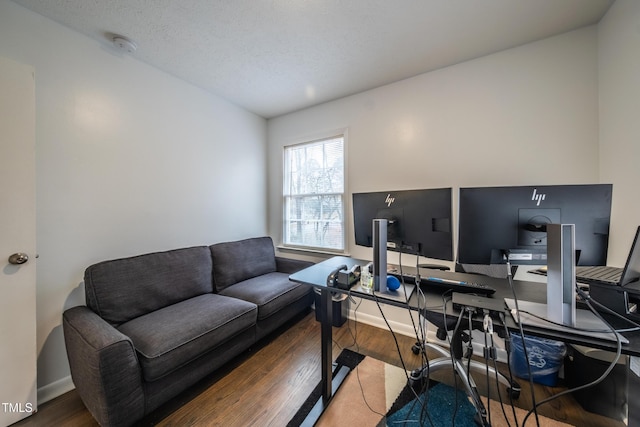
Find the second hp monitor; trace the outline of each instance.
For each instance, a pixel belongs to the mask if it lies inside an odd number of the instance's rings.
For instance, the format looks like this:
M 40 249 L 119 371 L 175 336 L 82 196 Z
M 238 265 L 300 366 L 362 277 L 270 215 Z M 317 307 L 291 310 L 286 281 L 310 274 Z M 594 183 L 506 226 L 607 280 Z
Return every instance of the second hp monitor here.
M 511 264 L 547 264 L 547 224 L 575 224 L 575 257 L 577 265 L 606 265 L 612 196 L 612 184 L 589 184 L 585 185 L 561 185 L 460 188 L 458 226 L 458 264 L 500 264 L 505 262 L 504 254 L 508 253 Z

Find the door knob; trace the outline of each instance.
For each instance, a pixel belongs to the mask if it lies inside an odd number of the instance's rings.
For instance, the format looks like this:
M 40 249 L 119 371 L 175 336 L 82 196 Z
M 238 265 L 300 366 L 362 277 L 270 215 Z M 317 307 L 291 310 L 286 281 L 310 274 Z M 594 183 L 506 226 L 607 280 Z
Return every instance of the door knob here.
M 9 263 L 11 264 L 18 265 L 23 264 L 27 262 L 29 258 L 27 254 L 23 253 L 13 253 L 8 259 Z

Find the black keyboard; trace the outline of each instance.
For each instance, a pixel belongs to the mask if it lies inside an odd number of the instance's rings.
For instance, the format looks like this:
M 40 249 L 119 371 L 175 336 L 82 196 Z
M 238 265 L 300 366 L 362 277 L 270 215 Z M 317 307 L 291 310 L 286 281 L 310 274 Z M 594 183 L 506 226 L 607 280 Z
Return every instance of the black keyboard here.
M 496 292 L 496 289 L 486 284 L 475 282 L 465 282 L 447 279 L 431 277 L 421 277 L 420 283 L 422 288 L 433 287 L 437 287 L 444 290 L 452 290 L 453 292 L 468 293 L 473 293 L 485 295 L 490 295 Z M 404 280 L 410 283 L 415 283 L 415 276 L 404 274 Z M 389 272 L 392 274 L 400 279 L 399 275 Z

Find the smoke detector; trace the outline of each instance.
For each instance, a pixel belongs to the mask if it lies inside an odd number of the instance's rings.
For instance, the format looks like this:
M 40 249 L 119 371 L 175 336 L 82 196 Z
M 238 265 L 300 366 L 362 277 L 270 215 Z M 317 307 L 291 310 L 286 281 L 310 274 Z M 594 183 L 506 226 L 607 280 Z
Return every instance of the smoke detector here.
M 136 51 L 137 47 L 136 43 L 130 39 L 124 36 L 118 35 L 114 35 L 112 39 L 114 45 L 117 49 L 127 53 L 133 53 Z

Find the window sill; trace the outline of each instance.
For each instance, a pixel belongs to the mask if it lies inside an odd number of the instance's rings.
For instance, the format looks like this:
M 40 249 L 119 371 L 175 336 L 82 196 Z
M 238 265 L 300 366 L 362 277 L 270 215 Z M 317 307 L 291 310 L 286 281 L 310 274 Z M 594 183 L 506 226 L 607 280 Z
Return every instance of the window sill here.
M 275 246 L 279 251 L 296 253 L 317 255 L 332 256 L 341 256 L 350 257 L 349 253 L 345 251 L 335 251 L 319 249 L 315 249 L 307 248 L 292 246 L 280 245 Z

